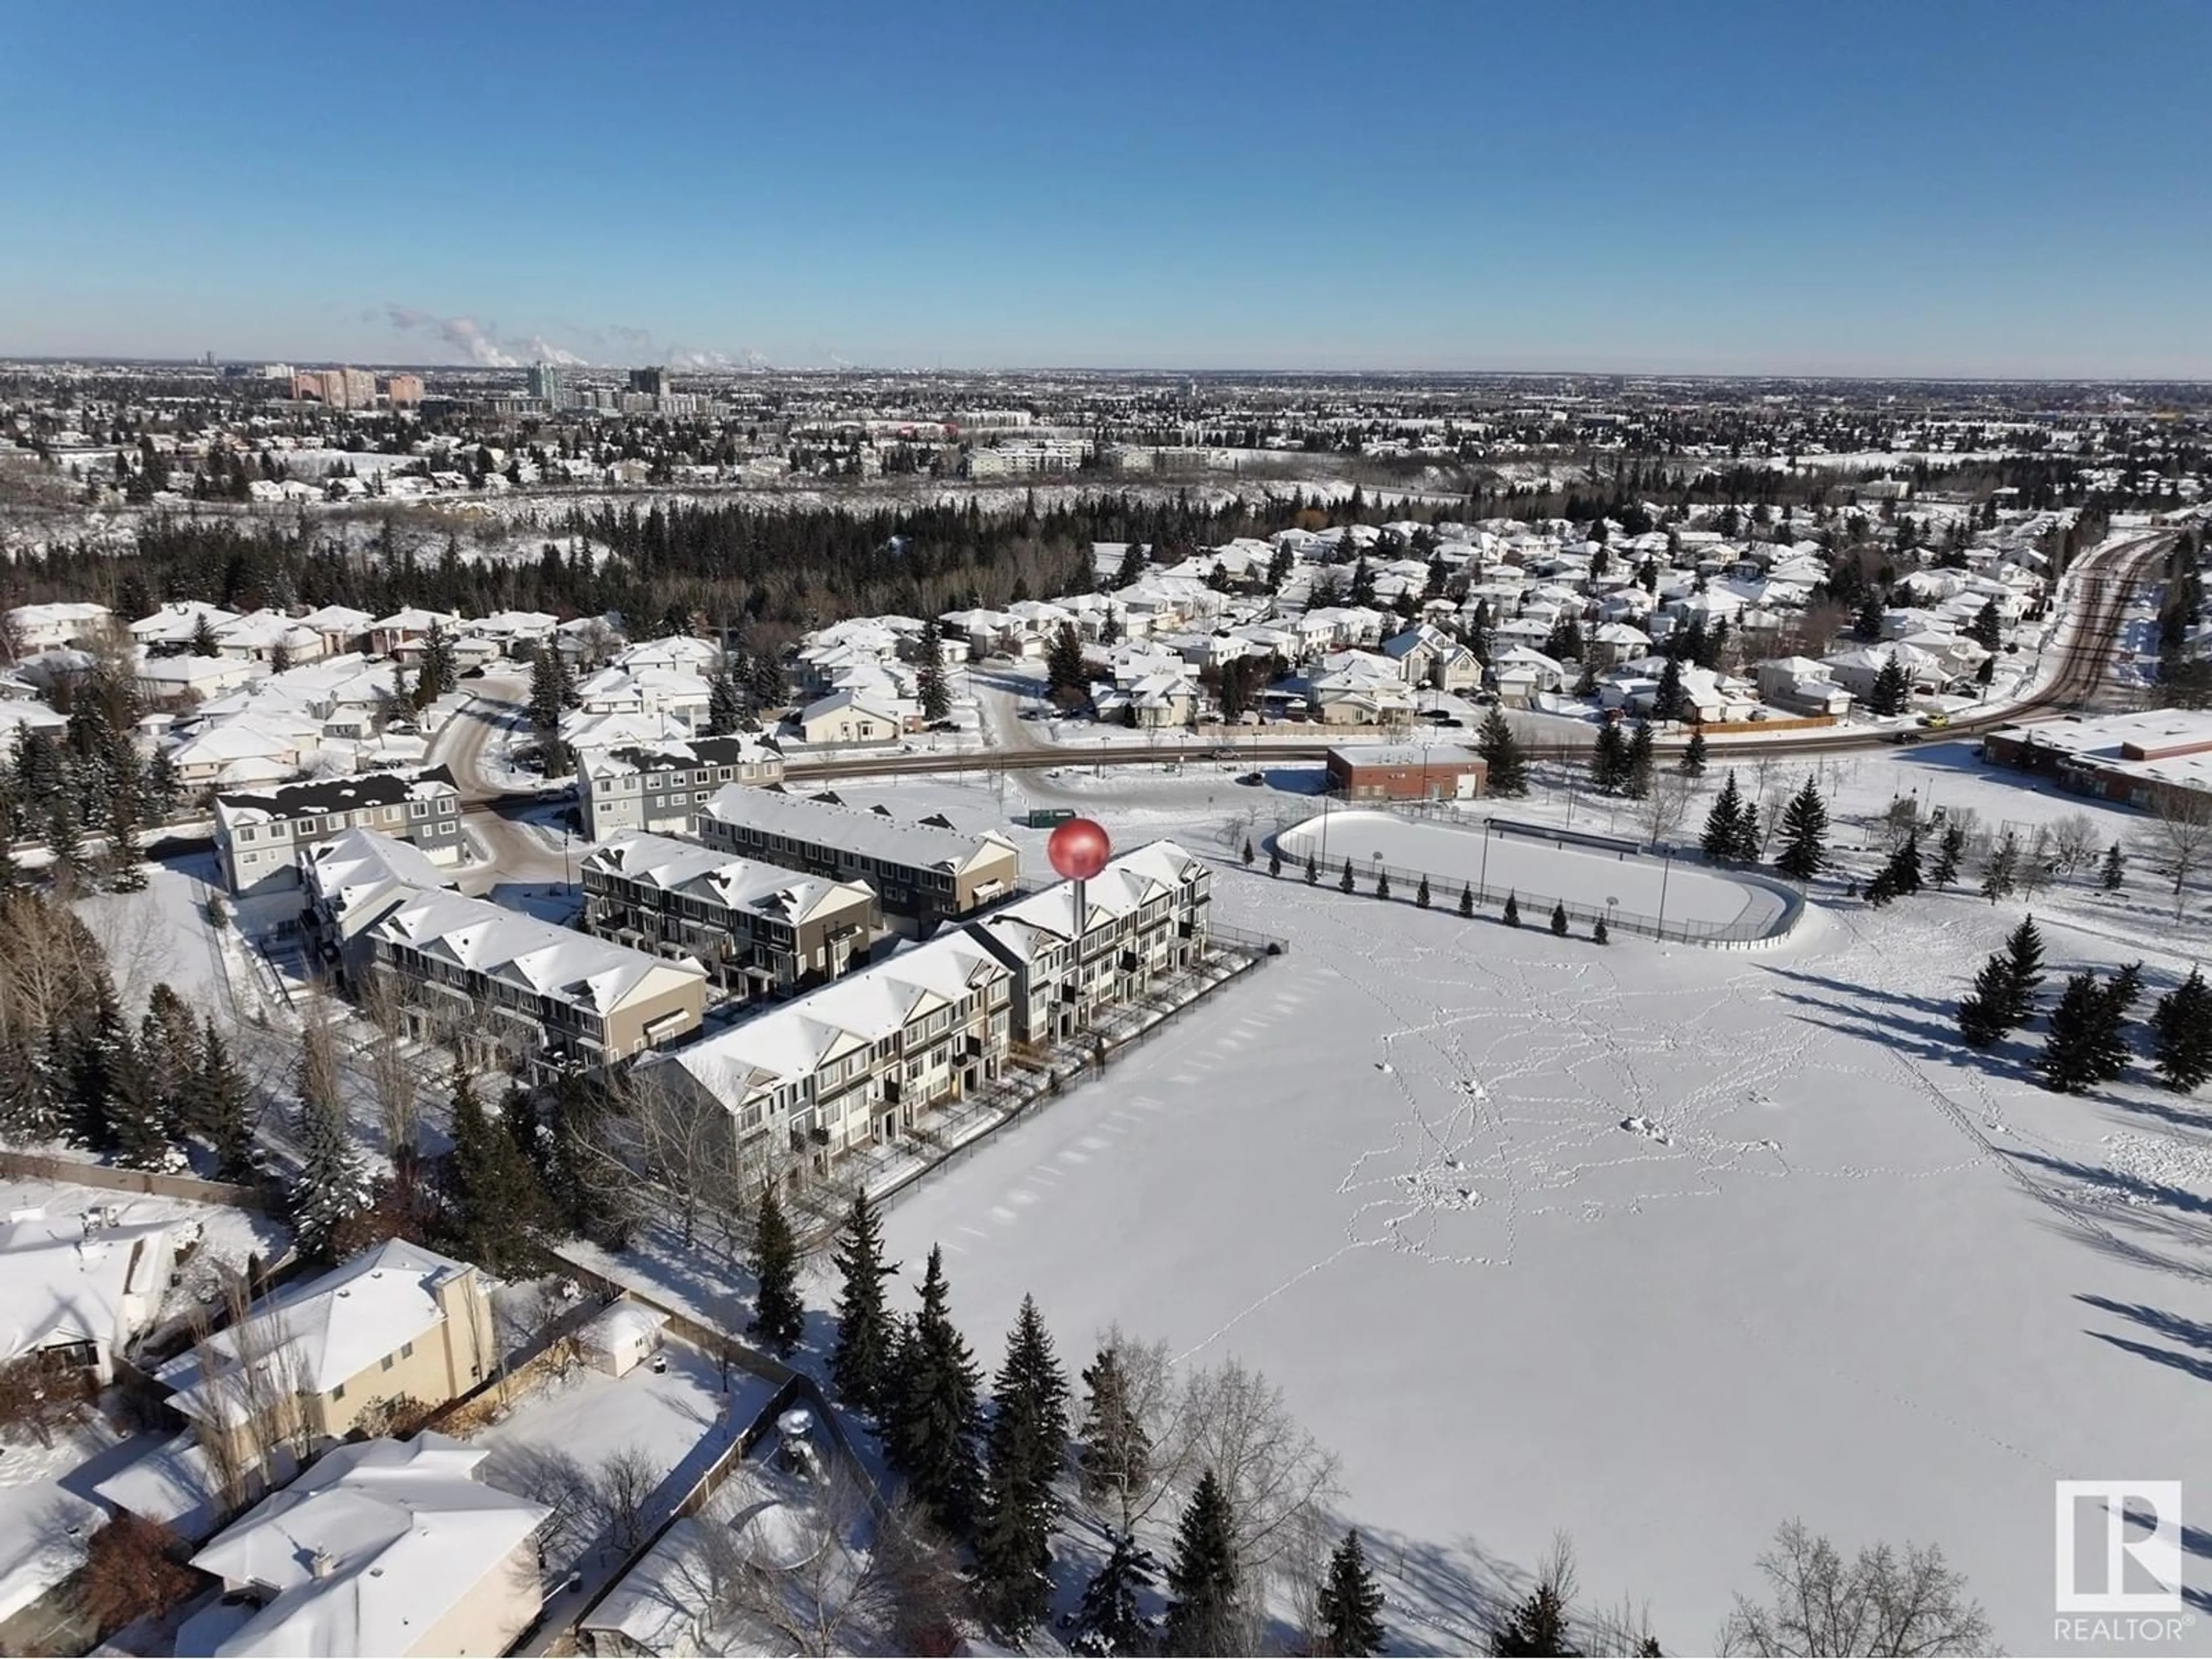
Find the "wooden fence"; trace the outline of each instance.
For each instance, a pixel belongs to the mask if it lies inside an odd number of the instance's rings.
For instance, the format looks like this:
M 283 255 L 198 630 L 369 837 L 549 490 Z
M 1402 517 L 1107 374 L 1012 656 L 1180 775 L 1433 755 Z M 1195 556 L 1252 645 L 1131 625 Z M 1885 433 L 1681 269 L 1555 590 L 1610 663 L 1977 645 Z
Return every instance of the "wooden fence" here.
M 260 1188 L 211 1181 L 188 1176 L 121 1169 L 111 1165 L 47 1154 L 0 1152 L 0 1176 L 18 1179 L 50 1180 L 126 1193 L 173 1198 L 262 1212 L 270 1209 L 270 1195 Z

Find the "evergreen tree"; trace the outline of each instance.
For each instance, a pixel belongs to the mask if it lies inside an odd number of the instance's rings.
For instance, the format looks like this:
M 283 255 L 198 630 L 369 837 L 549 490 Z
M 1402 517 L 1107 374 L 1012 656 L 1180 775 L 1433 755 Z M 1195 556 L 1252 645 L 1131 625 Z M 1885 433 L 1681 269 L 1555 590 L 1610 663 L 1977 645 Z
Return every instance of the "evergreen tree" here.
M 1347 894 L 1354 892 L 1354 867 L 1352 860 L 1346 857 L 1341 868 L 1339 885 L 1341 891 Z
M 108 848 L 105 863 L 107 872 L 107 887 L 115 893 L 133 893 L 144 890 L 149 883 L 137 826 L 137 803 L 118 792 L 110 802 L 108 825 Z
M 2131 1055 L 2126 1036 L 2127 1020 L 2142 993 L 2143 978 L 2142 964 L 2140 961 L 2124 965 L 2100 987 L 2089 1037 L 2090 1080 L 2098 1083 L 2112 1081 L 2124 1074 Z
M 129 1063 L 130 1031 L 104 967 L 93 972 L 89 1008 L 80 1010 L 70 1022 L 56 1028 L 65 1066 L 67 1121 L 70 1138 L 80 1145 L 102 1153 L 116 1146 L 116 1126 L 111 1114 L 118 1099 L 119 1072 Z
M 2099 1060 L 2102 1000 L 2094 975 L 2086 972 L 2069 975 L 2058 1002 L 2049 1016 L 2045 1046 L 2035 1062 L 2047 1088 L 2063 1093 L 2081 1092 L 2095 1080 Z
M 1626 742 L 1618 721 L 1609 720 L 1601 722 L 1593 749 L 1589 772 L 1592 786 L 1601 793 L 1613 794 L 1619 790 L 1626 776 L 1627 763 Z
M 1231 1498 L 1212 1468 L 1206 1468 L 1178 1523 L 1175 1555 L 1166 1574 L 1170 1595 L 1163 1651 L 1177 1656 L 1234 1655 L 1246 1650 L 1239 1595 L 1239 1570 Z
M 2019 851 L 2015 836 L 2008 831 L 1992 854 L 1985 871 L 1980 889 L 1981 894 L 1993 904 L 1998 898 L 2010 896 L 2016 885 Z
M 1279 849 L 1271 845 L 1268 854 L 1268 867 L 1270 877 L 1279 878 L 1283 866 Z
M 1510 1609 L 1505 1620 L 1491 1630 L 1489 1652 L 1501 1659 L 1546 1659 L 1577 1655 L 1580 1650 L 1572 1645 L 1566 1605 L 1559 1586 L 1547 1577 Z
M 920 641 L 920 659 L 916 678 L 917 695 L 924 718 L 932 722 L 945 720 L 951 711 L 951 696 L 943 663 L 939 625 L 933 617 L 926 623 Z
M 1747 799 L 1743 804 L 1738 820 L 1731 856 L 1743 864 L 1759 862 L 1761 848 L 1758 806 Z
M 50 869 L 55 885 L 65 895 L 82 884 L 86 872 L 86 862 L 80 822 L 73 803 L 64 799 L 53 802 L 46 817 L 46 838 L 51 858 Z
M 1966 846 L 1966 831 L 1956 823 L 1947 826 L 1939 842 L 1937 860 L 1929 876 L 1929 883 L 1939 888 L 1948 888 L 1956 879 L 1960 864 Z
M 1878 717 L 1893 716 L 1904 712 L 1910 696 L 1910 683 L 1896 654 L 1893 652 L 1887 658 L 1870 686 L 1866 701 L 1869 712 Z
M 1882 597 L 1878 590 L 1869 590 L 1855 618 L 1853 628 L 1854 637 L 1863 643 L 1873 643 L 1881 640 L 1884 612 Z
M 532 661 L 528 704 L 530 719 L 542 769 L 547 777 L 563 775 L 570 768 L 570 759 L 560 736 L 561 719 L 568 706 L 571 686 L 564 658 L 550 641 L 538 649 Z
M 1655 768 L 1653 738 L 1649 721 L 1639 720 L 1635 725 L 1626 748 L 1620 791 L 1630 799 L 1643 799 L 1650 794 Z
M 1378 899 L 1388 900 L 1392 894 L 1387 869 L 1378 868 L 1374 892 Z
M 1502 919 L 1505 926 L 1517 928 L 1520 925 L 1520 915 L 1517 902 L 1517 894 L 1510 891 L 1502 913 Z
M 1902 896 L 1914 896 L 1921 891 L 1923 884 L 1923 865 L 1918 830 L 1908 830 L 1905 839 L 1893 853 L 1887 866 L 1893 874 L 1897 890 Z
M 1079 700 L 1087 690 L 1090 681 L 1080 639 L 1072 622 L 1061 623 L 1048 648 L 1047 661 L 1048 690 L 1062 701 Z
M 1994 653 L 2000 648 L 2002 641 L 2002 623 L 1994 599 L 1985 601 L 1966 630 L 1967 635 L 1986 652 Z
M 757 1279 L 755 1316 L 747 1329 L 758 1334 L 781 1355 L 787 1356 L 805 1336 L 805 1308 L 797 1284 L 799 1254 L 797 1241 L 785 1215 L 773 1180 L 764 1182 L 755 1220 L 752 1256 L 749 1265 Z
M 1609 930 L 1605 917 L 1600 916 L 1594 921 L 1592 934 L 1592 939 L 1594 943 L 1602 945 L 1609 944 Z
M 1706 858 L 1715 861 L 1723 861 L 1738 856 L 1741 842 L 1744 817 L 1747 808 L 1731 770 L 1727 774 L 1723 787 L 1709 812 L 1701 836 L 1701 848 Z
M 503 1121 L 485 1113 L 466 1068 L 455 1066 L 448 1127 L 453 1146 L 442 1166 L 441 1228 L 458 1255 L 504 1276 L 530 1266 L 529 1246 L 544 1204 L 535 1172 Z
M 1432 896 L 1429 878 L 1424 872 L 1419 878 L 1415 892 L 1415 902 L 1418 907 L 1425 909 L 1431 906 Z
M 746 696 L 732 665 L 726 657 L 709 678 L 709 698 L 705 736 L 726 736 L 738 732 L 744 723 Z
M 2008 936 L 2005 950 L 1992 955 L 1978 972 L 1972 992 L 1959 1005 L 1958 1018 L 1962 1038 L 1974 1047 L 1989 1047 L 2023 1023 L 2032 1012 L 2033 993 L 2041 981 L 2042 944 L 2031 918 L 2027 918 Z
M 1319 878 L 1319 867 L 1315 855 L 1309 854 L 1304 868 L 1305 881 L 1310 886 L 1317 884 Z
M 830 1360 L 831 1378 L 841 1397 L 857 1410 L 881 1413 L 892 1355 L 892 1330 L 882 1286 L 888 1272 L 883 1262 L 880 1224 L 863 1188 L 855 1196 L 833 1260 L 842 1285 L 836 1307 L 837 1334 Z
M 1680 656 L 1670 653 L 1666 659 L 1654 696 L 1652 709 L 1654 718 L 1664 721 L 1677 721 L 1684 718 L 1685 701 L 1682 664 Z
M 1151 1620 L 1143 1614 L 1141 1597 L 1154 1583 L 1158 1567 L 1152 1557 L 1128 1533 L 1115 1533 L 1109 1556 L 1085 1589 L 1076 1616 L 1069 1650 L 1089 1659 L 1121 1659 L 1151 1651 L 1154 1634 Z
M 139 1049 L 159 1097 L 167 1136 L 172 1139 L 184 1127 L 199 1056 L 199 1022 L 191 1010 L 167 982 L 156 982 L 149 995 L 148 1008 L 140 1025 Z
M 1067 1432 L 1066 1382 L 1032 1297 L 1025 1297 L 994 1385 L 995 1407 L 988 1439 L 982 1513 L 975 1543 L 977 1597 L 987 1624 L 1004 1640 L 1018 1641 L 1048 1616 L 1051 1592 L 1049 1538 L 1055 1513 L 1052 1486 L 1062 1464 Z
M 295 1128 L 303 1159 L 288 1192 L 297 1249 L 308 1261 L 326 1263 L 333 1260 L 334 1240 L 340 1228 L 367 1207 L 371 1197 L 370 1182 L 337 1097 L 325 1090 L 304 1090 Z
M 2212 1076 L 2212 992 L 2200 970 L 2193 966 L 2188 978 L 2160 999 L 2148 1022 L 2153 1038 L 2153 1061 L 2162 1082 L 2169 1088 L 2184 1092 L 2192 1091 Z
M 2006 1009 L 2014 1026 L 2025 1021 L 2033 1012 L 2034 994 L 2042 982 L 2043 944 L 2032 916 L 2024 918 L 2008 937 L 2005 950 L 2009 996 Z
M 1078 1459 L 1081 1488 L 1086 1498 L 1094 1503 L 1142 1492 L 1151 1479 L 1152 1446 L 1131 1394 L 1130 1385 L 1117 1348 L 1110 1346 L 1099 1349 L 1092 1364 L 1080 1374 L 1085 1387 L 1085 1407 L 1079 1436 L 1083 1445 Z
M 254 1181 L 258 1173 L 252 1157 L 252 1125 L 248 1085 L 230 1059 L 228 1048 L 211 1017 L 205 1018 L 187 1111 L 188 1126 L 207 1141 L 215 1156 L 216 1179 L 241 1183 Z
M 1133 542 L 1125 545 L 1114 580 L 1114 586 L 1117 589 L 1127 588 L 1139 581 L 1146 568 L 1146 550 L 1141 544 Z M 1278 548 L 1278 556 L 1287 555 L 1288 548 Z
M 1682 772 L 1692 778 L 1702 777 L 1707 767 L 1707 741 L 1701 729 L 1693 731 L 1683 751 L 1680 763 Z
M 884 1438 L 885 1454 L 893 1468 L 904 1476 L 915 1498 L 947 1531 L 964 1537 L 974 1516 L 979 1474 L 975 1444 L 979 1376 L 967 1345 L 950 1320 L 940 1249 L 933 1246 L 921 1292 L 921 1307 L 899 1346 Z
M 118 1163 L 127 1168 L 155 1171 L 167 1166 L 171 1158 L 172 1146 L 160 1080 L 147 1063 L 147 1058 L 125 1030 L 122 1030 L 107 1066 L 108 1095 L 104 1113 Z
M 1351 1529 L 1331 1556 L 1325 1577 L 1316 1595 L 1316 1609 L 1321 1625 L 1321 1652 L 1342 1659 L 1358 1659 L 1383 1652 L 1385 1644 L 1380 1615 L 1385 1599 L 1367 1564 L 1358 1532 Z
M 1550 930 L 1556 936 L 1565 938 L 1569 933 L 1569 921 L 1563 901 L 1556 902 L 1550 921 Z
M 1458 902 L 1458 913 L 1463 918 L 1471 918 L 1474 913 L 1474 900 L 1471 884 L 1465 884 L 1462 888 Z
M 1528 793 L 1527 765 L 1521 745 L 1504 713 L 1494 705 L 1488 710 L 1478 736 L 1477 749 L 1486 765 L 1486 792 L 1492 795 L 1516 799 Z
M 2100 884 L 2106 891 L 2118 891 L 2123 887 L 2124 877 L 2124 860 L 2121 843 L 2116 840 L 2109 848 L 2100 866 Z
M 1775 866 L 1781 873 L 1801 884 L 1809 882 L 1826 863 L 1826 842 L 1829 823 L 1826 805 L 1813 780 L 1808 778 L 1787 804 L 1779 825 L 1784 845 Z

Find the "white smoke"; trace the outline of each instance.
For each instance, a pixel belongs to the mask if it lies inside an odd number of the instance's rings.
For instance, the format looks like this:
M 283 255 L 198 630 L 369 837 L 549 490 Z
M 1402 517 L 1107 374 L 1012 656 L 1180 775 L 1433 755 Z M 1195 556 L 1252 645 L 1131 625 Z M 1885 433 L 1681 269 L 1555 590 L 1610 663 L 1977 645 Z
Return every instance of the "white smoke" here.
M 419 307 L 387 301 L 384 317 L 397 332 L 439 340 L 462 361 L 484 368 L 513 368 L 541 362 L 574 367 L 590 366 L 595 359 L 551 342 L 541 335 L 504 337 L 495 324 L 481 322 L 471 315 L 443 316 Z M 735 354 L 659 341 L 653 331 L 621 324 L 594 330 L 563 324 L 563 331 L 586 343 L 609 362 L 623 365 L 661 364 L 681 368 L 726 370 L 769 368 L 768 360 L 757 351 L 742 349 Z

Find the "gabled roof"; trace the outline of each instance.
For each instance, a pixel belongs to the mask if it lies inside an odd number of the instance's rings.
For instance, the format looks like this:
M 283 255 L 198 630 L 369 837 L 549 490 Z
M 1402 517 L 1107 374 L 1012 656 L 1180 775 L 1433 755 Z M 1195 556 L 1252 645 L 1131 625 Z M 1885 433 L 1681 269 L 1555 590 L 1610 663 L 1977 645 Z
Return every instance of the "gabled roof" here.
M 448 1276 L 472 1271 L 461 1262 L 396 1238 L 374 1247 L 326 1273 L 286 1287 L 255 1304 L 246 1322 L 252 1334 L 246 1351 L 257 1356 L 282 1351 L 279 1390 L 322 1393 L 438 1327 L 443 1318 L 434 1288 Z M 240 1392 L 204 1375 L 197 1348 L 167 1363 L 156 1375 L 173 1389 L 173 1405 L 194 1419 L 236 1419 Z M 213 1333 L 206 1345 L 225 1368 L 235 1363 L 241 1332 L 232 1326 Z
M 255 823 L 339 813 L 459 794 L 451 774 L 444 766 L 410 770 L 368 772 L 333 779 L 306 781 L 256 793 L 225 793 L 216 798 L 217 816 L 226 823 Z
M 547 1507 L 481 1483 L 474 1474 L 489 1451 L 427 1431 L 407 1443 L 384 1438 L 337 1448 L 234 1523 L 194 1556 L 192 1565 L 229 1583 L 261 1585 L 275 1597 L 216 1645 L 222 1655 L 345 1656 L 406 1653 L 532 1534 L 550 1512 Z
M 548 997 L 603 1017 L 642 994 L 653 994 L 688 980 L 702 980 L 703 969 L 689 957 L 670 960 L 611 942 L 483 900 L 441 890 L 419 890 L 373 927 L 370 934 L 538 997 Z
M 166 1291 L 168 1251 L 159 1243 L 177 1223 L 144 1220 L 88 1231 L 82 1219 L 33 1211 L 0 1225 L 0 1363 L 53 1344 L 86 1340 L 106 1346 L 131 1334 L 123 1329 L 125 1297 L 136 1294 L 158 1297 Z M 150 1283 L 151 1260 L 160 1256 L 161 1283 Z
M 879 815 L 823 800 L 748 785 L 725 785 L 701 810 L 700 817 L 863 856 L 875 857 L 898 866 L 959 872 L 983 854 L 1012 850 L 1013 843 L 1000 833 L 988 830 L 972 834 L 927 823 L 900 823 Z
M 671 894 L 695 897 L 725 909 L 757 915 L 790 925 L 804 921 L 829 902 L 872 896 L 863 884 L 832 881 L 763 861 L 744 859 L 691 842 L 643 831 L 629 831 L 611 836 L 586 855 L 582 866 L 586 874 L 597 870 Z

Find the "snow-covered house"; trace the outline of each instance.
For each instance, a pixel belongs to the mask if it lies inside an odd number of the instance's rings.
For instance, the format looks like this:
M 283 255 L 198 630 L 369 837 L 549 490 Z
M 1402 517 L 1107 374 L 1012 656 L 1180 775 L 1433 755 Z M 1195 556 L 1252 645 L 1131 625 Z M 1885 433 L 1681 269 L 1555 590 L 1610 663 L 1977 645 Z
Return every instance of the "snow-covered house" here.
M 1760 698 L 1767 703 L 1804 714 L 1841 716 L 1848 713 L 1853 701 L 1852 694 L 1832 678 L 1826 664 L 1798 655 L 1761 660 L 1753 670 Z
M 1866 646 L 1833 654 L 1822 660 L 1829 678 L 1863 704 L 1887 664 L 1894 658 L 1905 674 L 1910 689 L 1916 693 L 1939 691 L 1950 678 L 1942 660 L 1913 646 L 1899 643 L 1881 646 Z
M 503 1653 L 537 1617 L 543 1601 L 536 1537 L 551 1510 L 483 1482 L 479 1472 L 490 1450 L 425 1432 L 409 1441 L 373 1439 L 335 1449 L 227 1528 L 192 1557 L 192 1566 L 222 1581 L 226 1595 L 186 1620 L 179 1650 L 239 1656 L 469 1655 Z
M 574 688 L 578 710 L 589 716 L 624 714 L 667 717 L 691 731 L 708 722 L 713 690 L 708 681 L 687 669 L 641 665 L 632 668 L 611 665 L 586 676 Z
M 1425 623 L 1393 635 L 1381 645 L 1382 654 L 1397 663 L 1407 684 L 1458 692 L 1480 684 L 1484 666 L 1468 647 Z
M 199 634 L 204 624 L 210 633 L 240 619 L 238 614 L 210 604 L 191 600 L 166 602 L 152 614 L 128 623 L 128 630 L 135 642 L 145 649 L 189 646 Z
M 197 1235 L 197 1228 L 170 1219 L 134 1219 L 135 1204 L 126 1200 L 99 1206 L 80 1215 L 50 1215 L 37 1208 L 17 1212 L 0 1228 L 0 1365 L 39 1354 L 57 1365 L 88 1370 L 101 1383 L 112 1378 L 114 1361 L 154 1324 L 167 1294 L 178 1245 Z
M 6 613 L 7 639 L 13 653 L 26 654 L 79 644 L 103 632 L 112 619 L 108 606 L 82 601 L 16 605 Z
M 791 727 L 799 740 L 816 747 L 876 744 L 896 741 L 908 727 L 904 716 L 894 707 L 852 690 L 839 690 L 807 704 L 790 717 Z
M 133 671 L 135 686 L 140 696 L 149 705 L 175 707 L 200 703 L 263 677 L 268 672 L 266 663 L 248 659 L 187 654 L 143 658 Z
M 319 655 L 331 656 L 362 651 L 368 643 L 369 630 L 374 620 L 368 612 L 333 604 L 313 610 L 297 619 L 300 626 L 313 631 L 322 639 L 323 649 Z
M 327 654 L 324 635 L 277 611 L 265 609 L 243 615 L 215 629 L 215 638 L 220 653 L 224 657 L 267 663 L 282 653 L 295 664 L 309 662 Z

